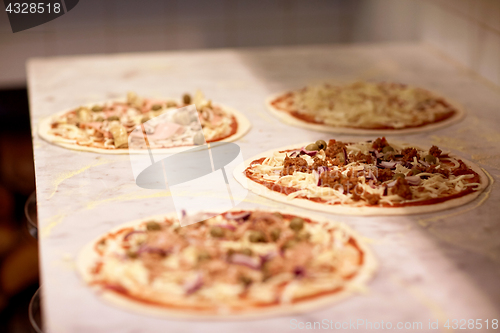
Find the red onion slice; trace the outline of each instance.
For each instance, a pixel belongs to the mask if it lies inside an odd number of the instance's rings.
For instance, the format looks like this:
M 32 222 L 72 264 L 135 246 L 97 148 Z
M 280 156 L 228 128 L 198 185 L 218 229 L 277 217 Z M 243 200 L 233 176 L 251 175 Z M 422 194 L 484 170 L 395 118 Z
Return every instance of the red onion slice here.
M 303 148 L 301 148 L 300 153 L 306 154 L 312 157 L 314 156 L 319 152 L 315 151 L 310 151 L 306 150 L 303 146 Z
M 388 188 L 389 187 L 392 187 L 396 185 L 397 179 L 393 181 L 391 181 L 391 182 L 386 184 Z
M 367 179 L 377 181 L 377 179 L 375 175 L 373 173 L 371 169 L 368 170 L 368 175 L 366 175 L 366 170 L 365 173 L 365 179 Z
M 200 289 L 203 285 L 203 281 L 202 274 L 200 273 L 198 273 L 194 279 L 186 281 L 186 282 L 183 287 L 184 290 L 187 295 L 191 294 Z
M 382 168 L 392 169 L 396 167 L 397 162 L 391 162 L 383 161 L 378 164 L 378 166 L 384 167 Z
M 265 263 L 266 261 L 270 260 L 276 256 L 278 255 L 278 253 L 273 251 L 274 252 L 270 252 L 264 255 L 260 255 L 261 265 Z
M 325 166 L 320 166 L 318 169 L 318 171 L 320 175 L 325 172 L 329 171 L 329 168 Z
M 373 150 L 369 152 L 372 153 L 376 158 L 380 158 L 384 156 L 384 154 L 380 152 L 377 151 L 377 150 Z
M 408 183 L 409 185 L 413 185 L 415 186 L 420 184 L 421 180 L 422 179 L 418 176 L 406 176 L 405 179 Z
M 304 267 L 302 266 L 296 266 L 293 271 L 296 278 L 301 278 L 305 276 L 306 275 L 306 271 Z
M 422 160 L 419 160 L 420 163 L 425 166 L 428 167 L 430 166 L 430 164 Z
M 317 170 L 318 171 L 314 170 L 315 174 L 316 175 L 318 179 L 317 184 L 317 186 L 320 186 L 321 184 L 322 183 L 320 178 L 323 173 L 328 171 L 329 169 L 330 168 L 323 166 L 319 166 Z
M 260 269 L 261 265 L 261 260 L 256 258 L 253 258 L 249 256 L 243 254 L 235 253 L 237 254 L 233 254 L 230 258 L 230 262 L 236 264 L 243 265 L 253 269 Z
M 246 219 L 252 214 L 249 212 L 243 212 L 234 214 L 230 212 L 229 212 L 225 214 L 225 218 L 232 220 Z
M 408 176 L 404 179 L 409 183 L 407 184 L 415 186 L 420 184 L 421 180 L 419 176 Z M 388 187 L 392 187 L 396 185 L 397 179 L 396 179 L 387 184 Z
M 147 232 L 140 230 L 135 230 L 133 231 L 132 231 L 126 234 L 123 238 L 124 241 L 126 241 L 134 234 L 143 234 Z

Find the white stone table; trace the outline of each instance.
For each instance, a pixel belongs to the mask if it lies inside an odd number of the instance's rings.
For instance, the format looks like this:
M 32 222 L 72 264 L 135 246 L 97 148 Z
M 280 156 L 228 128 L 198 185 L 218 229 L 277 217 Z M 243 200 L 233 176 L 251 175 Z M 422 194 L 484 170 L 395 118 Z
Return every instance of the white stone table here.
M 500 192 L 498 186 L 500 175 L 500 88 L 479 79 L 422 44 L 376 44 L 357 46 L 328 46 L 176 52 L 34 59 L 28 63 L 29 90 L 33 130 L 40 119 L 62 110 L 89 102 L 124 96 L 130 90 L 152 97 L 175 96 L 201 88 L 209 98 L 240 110 L 252 121 L 253 128 L 239 143 L 245 159 L 270 149 L 294 143 L 327 139 L 333 136 L 292 127 L 281 123 L 266 111 L 264 100 L 268 94 L 325 80 L 340 81 L 363 79 L 398 81 L 434 89 L 463 104 L 468 110 L 468 116 L 460 123 L 436 132 L 405 136 L 401 139 L 425 145 L 434 143 L 481 165 L 496 182 L 488 189 L 490 193 L 465 206 L 439 213 L 394 217 L 350 217 L 316 213 L 337 221 L 343 221 L 373 241 L 372 246 L 380 262 L 380 269 L 370 284 L 368 293 L 352 297 L 330 307 L 298 316 L 239 322 L 215 322 L 167 320 L 131 313 L 104 303 L 82 283 L 75 269 L 75 257 L 85 244 L 112 228 L 130 220 L 173 211 L 172 201 L 166 191 L 141 189 L 135 185 L 127 155 L 115 156 L 67 150 L 43 141 L 35 133 L 33 138 L 37 188 L 41 279 L 46 330 L 54 333 L 111 332 L 294 332 L 291 320 L 299 322 L 331 320 L 340 322 L 362 320 L 374 323 L 422 322 L 422 332 L 428 331 L 429 321 L 438 321 L 442 331 L 446 320 L 461 319 L 500 319 Z M 270 207 L 305 212 L 287 205 L 278 204 L 250 194 L 241 207 Z M 357 331 L 371 331 L 362 325 Z

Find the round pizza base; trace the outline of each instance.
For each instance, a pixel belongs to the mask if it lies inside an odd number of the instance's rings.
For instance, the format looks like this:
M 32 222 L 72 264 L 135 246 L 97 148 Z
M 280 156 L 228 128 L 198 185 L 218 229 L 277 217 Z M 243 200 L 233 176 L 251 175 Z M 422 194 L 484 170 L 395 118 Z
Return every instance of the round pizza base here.
M 265 186 L 255 182 L 245 176 L 244 171 L 252 161 L 265 157 L 271 157 L 275 151 L 280 151 L 300 148 L 310 143 L 310 142 L 292 145 L 271 150 L 250 158 L 235 168 L 233 174 L 234 178 L 243 186 L 249 190 L 259 195 L 269 199 L 303 208 L 335 214 L 368 216 L 381 215 L 407 215 L 427 213 L 443 210 L 464 205 L 472 201 L 479 196 L 484 189 L 488 186 L 489 182 L 488 178 L 481 168 L 470 161 L 460 158 L 465 164 L 479 175 L 480 179 L 480 184 L 475 192 L 453 199 L 442 202 L 436 204 L 399 207 L 349 206 L 345 205 L 332 205 L 315 202 L 305 198 L 295 198 L 289 199 L 287 195 L 269 189 Z M 420 149 L 419 146 L 399 142 L 391 139 L 390 142 L 403 147 L 412 147 Z M 348 139 L 343 141 L 350 142 Z M 455 155 L 449 155 L 456 158 Z
M 248 312 L 209 314 L 185 310 L 177 310 L 166 307 L 152 305 L 131 299 L 118 293 L 95 286 L 91 287 L 105 302 L 135 313 L 177 320 L 226 321 L 257 319 L 279 316 L 283 316 L 303 313 L 331 305 L 357 292 L 364 291 L 367 283 L 373 276 L 378 266 L 377 260 L 371 250 L 364 244 L 363 237 L 346 225 L 329 221 L 322 217 L 292 213 L 292 215 L 310 219 L 316 222 L 327 222 L 347 231 L 350 236 L 356 240 L 356 244 L 363 254 L 363 265 L 356 276 L 351 279 L 341 291 L 329 295 L 316 297 L 310 300 L 300 301 L 296 303 L 270 306 L 257 310 L 253 309 Z M 92 281 L 92 275 L 88 272 L 99 256 L 94 250 L 94 246 L 102 236 L 95 239 L 81 250 L 77 258 L 76 268 L 86 284 Z M 168 217 L 173 218 L 177 216 L 174 212 L 168 215 L 154 216 L 127 223 L 113 229 L 108 233 L 112 233 L 124 228 L 137 225 L 155 219 L 160 219 Z M 257 209 L 235 209 L 229 211 L 253 211 Z M 281 210 L 272 210 L 258 209 L 260 211 L 275 212 Z M 285 211 L 280 212 L 284 214 L 289 214 Z
M 56 135 L 50 134 L 51 125 L 52 121 L 74 109 L 74 108 L 62 111 L 41 120 L 38 126 L 38 133 L 41 138 L 49 142 L 62 147 L 74 150 L 106 154 L 149 154 L 149 149 L 107 149 L 78 145 L 75 140 L 66 139 Z M 229 114 L 235 117 L 238 125 L 237 132 L 222 140 L 213 142 L 230 142 L 238 140 L 246 134 L 250 129 L 251 125 L 248 119 L 240 112 L 234 109 L 218 104 L 216 104 Z M 175 147 L 158 149 L 151 149 L 151 153 L 177 153 L 186 150 L 189 146 L 183 146 L 179 147 Z M 114 100 L 112 101 L 125 102 L 124 100 Z
M 293 91 L 287 91 L 269 96 L 266 100 L 265 103 L 270 112 L 284 123 L 294 126 L 322 132 L 340 134 L 363 135 L 402 135 L 420 133 L 434 130 L 448 126 L 461 120 L 465 116 L 465 112 L 462 106 L 458 103 L 444 98 L 437 93 L 431 92 L 432 95 L 443 99 L 454 108 L 456 112 L 451 117 L 439 122 L 425 125 L 418 127 L 395 129 L 370 129 L 343 127 L 339 127 L 323 124 L 317 124 L 303 121 L 293 116 L 286 111 L 283 111 L 274 107 L 271 103 L 273 101 L 277 98 Z

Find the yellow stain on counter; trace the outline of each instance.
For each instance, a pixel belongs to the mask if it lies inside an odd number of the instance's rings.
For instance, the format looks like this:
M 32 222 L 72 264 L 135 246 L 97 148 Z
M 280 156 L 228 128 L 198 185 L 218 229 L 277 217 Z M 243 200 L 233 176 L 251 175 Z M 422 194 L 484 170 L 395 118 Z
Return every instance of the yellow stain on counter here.
M 400 286 L 404 289 L 412 296 L 430 311 L 439 321 L 444 323 L 449 318 L 444 310 L 441 305 L 424 293 L 420 288 L 415 285 L 409 285 L 394 275 L 391 275 L 391 280 L 395 283 Z M 450 332 L 444 328 L 440 328 L 442 332 Z
M 66 214 L 60 214 L 52 216 L 48 219 L 47 224 L 46 226 L 41 229 L 41 233 L 40 234 L 41 238 L 45 238 L 49 235 L 53 228 L 60 224 L 66 216 Z
M 472 156 L 471 154 L 472 161 L 473 160 L 479 163 L 487 165 L 490 167 L 500 170 L 500 162 L 499 164 L 500 158 L 500 154 L 493 155 L 487 154 L 473 154 Z
M 120 195 L 113 197 L 107 198 L 102 200 L 98 200 L 92 201 L 87 203 L 86 207 L 88 210 L 93 209 L 100 205 L 112 202 L 128 201 L 137 200 L 157 198 L 166 197 L 171 197 L 172 193 L 169 191 L 161 191 L 149 194 L 144 194 L 144 190 L 142 190 Z M 248 199 L 248 197 L 242 198 L 236 198 L 244 202 L 261 204 L 270 207 L 280 207 L 279 203 L 257 196 L 254 198 Z M 177 196 L 210 197 L 226 198 L 225 196 L 215 195 L 212 193 L 202 193 L 194 194 L 187 191 L 183 193 L 176 193 Z
M 442 147 L 451 148 L 467 153 L 468 147 L 468 142 L 466 141 L 451 137 L 433 135 L 429 138 L 431 138 L 431 142 L 436 145 Z
M 93 167 L 109 163 L 111 163 L 111 161 L 105 160 L 101 160 L 95 163 L 84 167 L 78 170 L 74 171 L 66 172 L 62 174 L 53 182 L 54 188 L 53 192 L 51 194 L 48 199 L 50 199 L 54 196 L 57 191 L 60 184 L 64 182 L 64 181 L 77 175 Z
M 272 118 L 267 114 L 261 111 L 258 111 L 256 112 L 257 116 L 258 116 L 266 122 L 269 123 L 276 123 L 276 119 Z
M 138 194 L 137 192 L 126 194 L 121 195 L 105 199 L 88 202 L 86 208 L 90 210 L 100 205 L 111 202 L 127 201 L 134 200 L 148 199 L 153 198 L 168 197 L 172 196 L 170 191 L 162 191 L 154 193 L 143 195 L 145 194 Z

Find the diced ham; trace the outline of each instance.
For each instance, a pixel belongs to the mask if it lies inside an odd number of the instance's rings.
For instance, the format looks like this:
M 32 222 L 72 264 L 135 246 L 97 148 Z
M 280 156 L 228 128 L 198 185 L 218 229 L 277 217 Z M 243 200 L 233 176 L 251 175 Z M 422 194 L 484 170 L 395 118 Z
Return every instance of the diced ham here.
M 100 130 L 102 126 L 102 122 L 85 122 L 87 123 L 82 123 L 81 126 L 89 128 L 93 128 L 97 130 Z
M 212 125 L 215 126 L 219 125 L 222 121 L 223 117 L 217 114 L 213 114 L 213 116 L 210 122 L 211 122 Z
M 104 111 L 106 117 L 115 116 L 120 116 L 126 113 L 127 107 L 126 105 L 118 104 L 119 105 L 114 105 L 109 108 L 106 108 Z
M 103 122 L 88 122 L 87 123 L 83 123 L 79 126 L 86 128 L 93 128 L 97 131 L 103 134 L 104 137 L 109 138 L 113 138 L 112 134 L 108 131 L 102 129 Z

